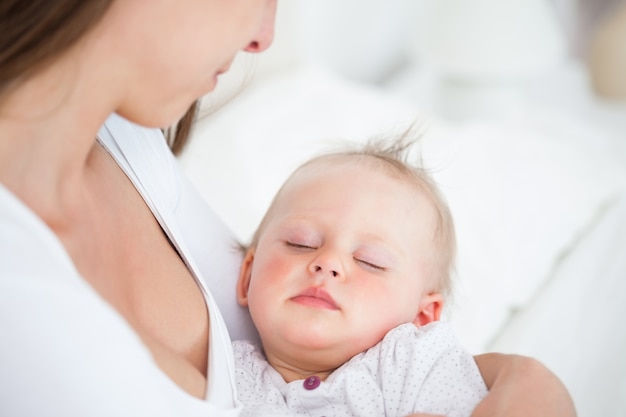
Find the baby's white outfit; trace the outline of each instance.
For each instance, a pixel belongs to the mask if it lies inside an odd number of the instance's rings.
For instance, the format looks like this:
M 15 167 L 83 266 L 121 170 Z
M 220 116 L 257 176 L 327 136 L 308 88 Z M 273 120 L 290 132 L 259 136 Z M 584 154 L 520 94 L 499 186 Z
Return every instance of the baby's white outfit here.
M 404 324 L 390 331 L 381 342 L 368 350 L 355 356 L 335 371 L 323 382 L 317 376 L 286 383 L 281 376 L 266 360 L 262 350 L 252 343 L 241 341 L 234 342 L 236 381 L 239 398 L 245 407 L 244 415 L 266 416 L 288 412 L 294 415 L 304 415 L 313 417 L 350 416 L 368 417 L 393 416 L 403 417 L 418 412 L 437 414 L 453 417 L 469 416 L 475 407 L 488 392 L 473 358 L 459 343 L 449 325 L 443 322 L 435 322 L 418 329 L 414 324 Z

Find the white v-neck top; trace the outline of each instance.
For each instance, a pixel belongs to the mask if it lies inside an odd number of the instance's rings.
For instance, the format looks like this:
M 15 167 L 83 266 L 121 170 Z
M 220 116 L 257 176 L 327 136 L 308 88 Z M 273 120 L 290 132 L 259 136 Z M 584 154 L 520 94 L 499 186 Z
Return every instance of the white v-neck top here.
M 100 297 L 80 276 L 60 241 L 44 222 L 0 183 L 0 389 L 2 393 L 0 415 L 39 416 L 236 416 L 241 412 L 236 397 L 230 334 L 237 338 L 254 337 L 255 332 L 246 310 L 236 305 L 235 286 L 241 258 L 231 232 L 217 217 L 183 174 L 158 129 L 148 129 L 135 125 L 113 114 L 98 133 L 99 140 L 126 173 L 148 205 L 202 289 L 211 317 L 209 369 L 206 398 L 202 400 L 187 394 L 165 375 L 152 359 L 151 354 L 122 316 Z

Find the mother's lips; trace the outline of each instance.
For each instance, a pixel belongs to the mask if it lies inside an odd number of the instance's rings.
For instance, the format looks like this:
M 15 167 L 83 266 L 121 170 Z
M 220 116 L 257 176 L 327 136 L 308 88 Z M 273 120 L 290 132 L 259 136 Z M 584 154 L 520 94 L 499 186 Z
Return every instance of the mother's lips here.
M 303 291 L 297 295 L 291 298 L 291 300 L 297 303 L 313 307 L 329 309 L 334 310 L 340 309 L 332 297 L 327 291 L 322 288 L 318 287 L 310 287 Z

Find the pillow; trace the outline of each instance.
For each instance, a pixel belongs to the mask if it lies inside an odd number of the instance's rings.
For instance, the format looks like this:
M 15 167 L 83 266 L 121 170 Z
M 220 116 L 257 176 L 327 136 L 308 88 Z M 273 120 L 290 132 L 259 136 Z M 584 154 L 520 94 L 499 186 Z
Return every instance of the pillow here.
M 423 146 L 427 165 L 434 169 L 434 176 L 446 195 L 455 219 L 459 250 L 457 266 L 459 286 L 452 320 L 465 341 L 474 349 L 481 351 L 514 312 L 526 306 L 547 283 L 559 262 L 588 232 L 604 213 L 606 206 L 626 191 L 626 170 L 618 157 L 612 157 L 598 142 L 598 131 L 571 120 L 561 125 L 527 117 L 500 123 L 476 123 L 453 127 L 437 124 Z

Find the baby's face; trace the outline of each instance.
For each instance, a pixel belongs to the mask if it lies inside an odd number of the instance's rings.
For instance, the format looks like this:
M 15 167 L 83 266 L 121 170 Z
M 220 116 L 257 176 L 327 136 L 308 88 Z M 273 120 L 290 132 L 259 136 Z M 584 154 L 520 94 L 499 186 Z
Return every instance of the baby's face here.
M 250 278 L 246 300 L 261 337 L 268 359 L 296 363 L 302 369 L 333 369 L 353 356 L 379 342 L 388 331 L 400 324 L 413 322 L 420 311 L 420 301 L 431 289 L 429 278 L 433 273 L 433 264 L 436 217 L 433 205 L 423 192 L 380 170 L 349 162 L 338 165 L 313 165 L 296 174 L 282 191 L 258 243 L 250 267 L 241 274 Z

